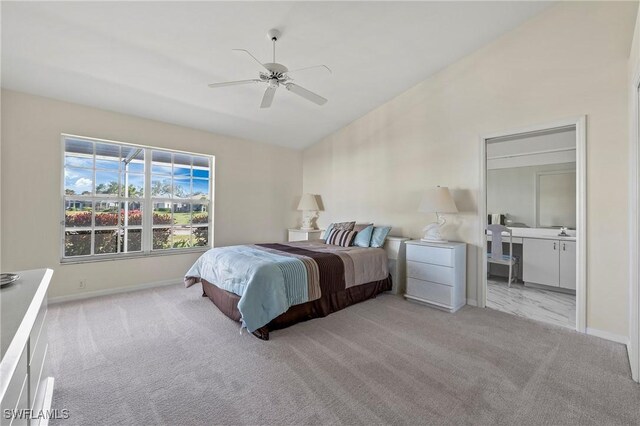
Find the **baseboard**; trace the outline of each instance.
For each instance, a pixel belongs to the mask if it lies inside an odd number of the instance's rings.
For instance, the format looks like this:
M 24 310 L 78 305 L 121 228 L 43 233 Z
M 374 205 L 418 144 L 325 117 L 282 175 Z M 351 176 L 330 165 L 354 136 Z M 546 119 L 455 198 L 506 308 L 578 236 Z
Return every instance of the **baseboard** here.
M 51 297 L 47 300 L 49 304 L 53 304 L 85 299 L 96 297 L 136 291 L 141 290 L 181 283 L 181 279 L 173 279 L 167 280 L 146 283 L 132 286 L 111 288 L 107 289 L 85 292 L 63 296 Z
M 607 340 L 622 344 L 627 345 L 629 344 L 629 340 L 628 336 L 619 335 L 605 331 L 587 327 L 586 334 L 597 337 Z
M 637 358 L 636 358 L 631 344 L 627 344 L 627 351 L 628 359 L 630 364 L 632 379 L 636 382 L 640 383 L 640 377 L 637 366 Z
M 477 301 L 475 299 L 471 299 L 467 298 L 466 300 L 466 304 L 468 305 L 477 307 L 478 305 Z

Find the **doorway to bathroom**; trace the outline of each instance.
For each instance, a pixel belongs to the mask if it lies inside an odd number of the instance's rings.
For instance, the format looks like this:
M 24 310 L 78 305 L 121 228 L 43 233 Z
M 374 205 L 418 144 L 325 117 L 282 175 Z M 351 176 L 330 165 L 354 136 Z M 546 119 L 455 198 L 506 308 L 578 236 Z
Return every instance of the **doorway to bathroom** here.
M 482 138 L 480 242 L 478 305 L 562 327 L 585 331 L 585 285 L 586 211 L 585 116 L 574 119 L 490 135 Z

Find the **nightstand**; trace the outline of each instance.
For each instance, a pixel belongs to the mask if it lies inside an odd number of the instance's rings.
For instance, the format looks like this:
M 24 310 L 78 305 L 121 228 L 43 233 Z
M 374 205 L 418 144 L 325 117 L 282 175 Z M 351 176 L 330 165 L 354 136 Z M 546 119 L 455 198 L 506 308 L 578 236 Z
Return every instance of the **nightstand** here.
M 311 230 L 304 230 L 297 228 L 289 228 L 288 231 L 288 242 L 300 241 L 304 241 L 318 239 L 322 238 L 324 230 L 317 229 Z
M 430 243 L 419 240 L 406 241 L 406 265 L 407 286 L 405 295 L 406 299 L 423 303 L 451 312 L 455 312 L 466 304 L 466 243 L 458 242 L 436 243 Z

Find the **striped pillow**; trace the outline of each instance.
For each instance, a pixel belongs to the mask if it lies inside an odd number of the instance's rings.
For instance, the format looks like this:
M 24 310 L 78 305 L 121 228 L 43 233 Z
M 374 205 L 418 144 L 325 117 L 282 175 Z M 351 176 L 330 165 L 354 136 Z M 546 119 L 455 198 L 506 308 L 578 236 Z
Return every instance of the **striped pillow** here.
M 339 246 L 346 247 L 350 246 L 354 239 L 356 235 L 356 231 L 351 231 L 335 229 L 332 229 L 327 239 L 326 240 L 326 244 L 335 245 Z
M 333 229 L 341 230 L 345 230 L 349 231 L 354 230 L 355 222 L 356 221 L 351 221 L 353 222 L 343 222 L 331 223 L 325 232 L 323 237 L 321 238 L 325 240 L 326 240 Z

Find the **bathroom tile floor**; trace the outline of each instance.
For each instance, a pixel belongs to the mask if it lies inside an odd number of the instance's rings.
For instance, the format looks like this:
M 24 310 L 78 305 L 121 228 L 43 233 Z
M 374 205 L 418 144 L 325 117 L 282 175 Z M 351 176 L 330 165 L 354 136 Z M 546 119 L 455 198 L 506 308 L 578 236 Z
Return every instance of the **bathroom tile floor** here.
M 527 287 L 520 283 L 512 283 L 511 289 L 507 286 L 507 282 L 497 277 L 491 277 L 487 282 L 487 307 L 504 312 L 523 317 L 568 328 L 575 329 L 576 309 L 576 296 L 532 287 Z

